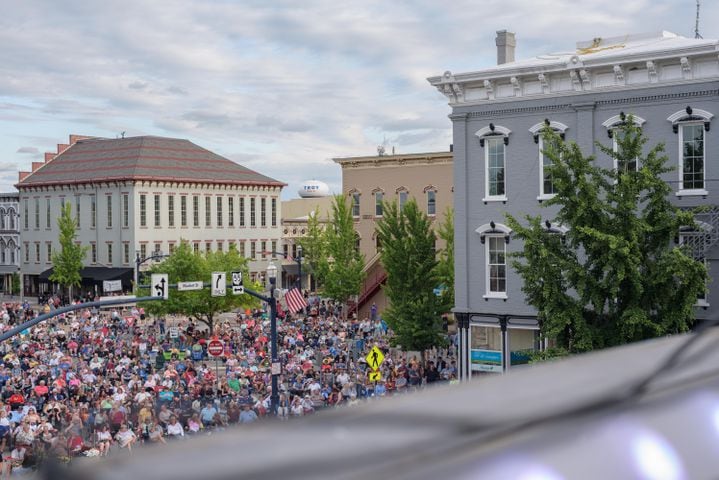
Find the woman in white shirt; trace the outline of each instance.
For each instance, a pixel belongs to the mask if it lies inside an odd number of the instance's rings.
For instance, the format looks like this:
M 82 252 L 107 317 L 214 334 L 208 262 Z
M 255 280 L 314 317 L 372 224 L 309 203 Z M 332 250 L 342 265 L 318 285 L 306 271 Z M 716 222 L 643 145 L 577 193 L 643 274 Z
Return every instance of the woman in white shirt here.
M 101 430 L 98 430 L 96 433 L 97 447 L 100 453 L 100 456 L 107 456 L 110 446 L 112 439 L 111 433 L 107 424 L 104 424 Z
M 167 435 L 171 437 L 177 438 L 184 437 L 184 430 L 181 424 L 177 420 L 176 416 L 172 415 L 168 424 L 167 425 Z
M 121 449 L 126 447 L 131 454 L 132 449 L 132 445 L 136 442 L 137 438 L 133 431 L 127 428 L 127 424 L 122 423 L 120 429 L 116 435 L 116 439 Z

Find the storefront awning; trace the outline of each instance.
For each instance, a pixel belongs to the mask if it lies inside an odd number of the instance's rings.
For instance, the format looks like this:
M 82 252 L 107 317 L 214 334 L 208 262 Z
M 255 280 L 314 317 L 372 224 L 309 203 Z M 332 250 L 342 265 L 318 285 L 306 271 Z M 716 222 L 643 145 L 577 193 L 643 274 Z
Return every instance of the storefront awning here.
M 133 275 L 133 268 L 127 268 L 93 267 L 85 267 L 80 270 L 81 282 L 83 284 L 92 284 L 101 282 L 105 280 L 122 280 L 122 282 L 128 284 L 132 281 Z M 48 283 L 50 282 L 49 278 L 53 272 L 53 267 L 43 272 L 38 277 L 40 282 Z

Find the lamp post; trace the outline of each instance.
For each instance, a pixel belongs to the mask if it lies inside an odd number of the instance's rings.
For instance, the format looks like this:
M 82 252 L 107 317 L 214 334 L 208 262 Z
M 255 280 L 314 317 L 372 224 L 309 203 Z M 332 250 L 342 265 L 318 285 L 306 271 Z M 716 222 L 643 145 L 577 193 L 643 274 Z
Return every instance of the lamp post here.
M 272 416 L 276 415 L 279 402 L 279 394 L 278 379 L 280 372 L 278 357 L 277 334 L 277 307 L 274 292 L 275 294 L 275 288 L 278 268 L 271 261 L 267 268 L 267 277 L 269 281 L 269 301 L 271 329 L 271 386 L 272 390 L 270 399 Z
M 156 260 L 166 258 L 170 256 L 162 253 L 161 251 L 154 251 L 150 255 L 143 259 L 140 257 L 140 253 L 136 252 L 135 266 L 134 273 L 134 287 L 137 288 L 139 279 L 140 266 L 146 262 L 150 260 Z

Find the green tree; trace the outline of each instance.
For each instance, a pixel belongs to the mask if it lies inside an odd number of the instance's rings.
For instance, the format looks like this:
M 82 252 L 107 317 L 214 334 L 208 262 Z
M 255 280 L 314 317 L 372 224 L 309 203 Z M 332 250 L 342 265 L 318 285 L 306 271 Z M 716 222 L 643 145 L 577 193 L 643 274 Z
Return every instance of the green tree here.
M 449 206 L 445 213 L 444 220 L 438 227 L 437 233 L 438 237 L 444 241 L 445 245 L 443 249 L 439 252 L 439 257 L 437 267 L 437 273 L 439 282 L 444 288 L 441 294 L 443 303 L 450 308 L 454 305 L 454 210 Z
M 326 257 L 327 245 L 323 227 L 320 221 L 320 212 L 318 207 L 308 217 L 306 236 L 301 239 L 299 243 L 302 247 L 303 266 L 307 271 L 304 273 L 312 273 L 315 279 L 316 284 L 323 283 L 320 266 L 322 262 Z
M 686 331 L 692 323 L 696 298 L 706 289 L 707 273 L 703 264 L 694 260 L 685 249 L 672 243 L 681 227 L 694 226 L 693 213 L 681 210 L 670 203 L 671 188 L 661 176 L 670 172 L 662 143 L 643 154 L 646 139 L 630 118 L 614 132 L 618 150 L 598 144 L 600 151 L 616 160 L 617 169 L 603 169 L 595 165 L 593 156 L 585 157 L 575 143 L 565 143 L 548 128 L 543 133 L 545 153 L 551 160 L 550 170 L 556 196 L 543 205 L 559 209 L 551 224 L 539 217 L 526 216 L 526 226 L 507 214 L 509 225 L 523 244 L 523 250 L 513 255 L 512 265 L 523 279 L 523 289 L 528 303 L 536 308 L 543 336 L 557 340 L 557 348 L 570 352 L 586 351 L 668 334 Z
M 235 247 L 226 252 L 194 253 L 188 242 L 183 240 L 173 254 L 150 269 L 150 273 L 166 273 L 170 284 L 185 281 L 203 281 L 205 285 L 210 285 L 213 272 L 227 272 L 227 283 L 231 282 L 230 271 L 242 271 L 244 286 L 257 290 L 262 287 L 258 284 L 252 284 L 249 280 L 247 263 L 246 259 L 240 256 Z M 254 307 L 258 302 L 247 294 L 233 295 L 229 286 L 225 297 L 212 297 L 210 289 L 180 292 L 174 289 L 169 289 L 169 300 L 149 302 L 142 306 L 153 315 L 181 314 L 206 324 L 212 334 L 217 315 L 241 307 Z
M 84 247 L 76 243 L 76 236 L 77 222 L 72 213 L 72 208 L 70 203 L 66 202 L 61 210 L 61 214 L 57 221 L 59 229 L 59 237 L 60 251 L 54 250 L 52 254 L 53 273 L 48 277 L 51 281 L 59 284 L 64 287 L 68 288 L 68 295 L 71 299 L 73 295 L 72 288 L 81 286 L 81 278 L 80 271 L 83 267 L 83 261 L 88 249 L 87 245 Z
M 20 275 L 17 273 L 13 273 L 11 277 L 11 290 L 10 292 L 12 295 L 16 295 L 20 293 L 20 287 L 21 289 L 20 280 Z
M 436 239 L 430 221 L 425 213 L 420 210 L 413 198 L 401 208 L 395 202 L 383 204 L 383 217 L 377 224 L 377 233 L 382 246 L 380 257 L 387 274 L 387 280 L 384 289 L 389 300 L 389 306 L 384 312 L 383 316 L 395 334 L 393 341 L 407 350 L 423 350 L 444 344 L 441 314 L 446 310 L 441 298 L 434 294 L 434 290 L 439 284 L 435 246 Z
M 325 295 L 345 304 L 349 298 L 358 294 L 364 277 L 364 258 L 356 247 L 357 234 L 354 229 L 354 223 L 351 210 L 346 198 L 341 195 L 336 195 L 332 201 L 330 221 L 324 232 L 326 255 L 322 257 L 318 265 L 319 274 L 324 283 L 324 291 Z

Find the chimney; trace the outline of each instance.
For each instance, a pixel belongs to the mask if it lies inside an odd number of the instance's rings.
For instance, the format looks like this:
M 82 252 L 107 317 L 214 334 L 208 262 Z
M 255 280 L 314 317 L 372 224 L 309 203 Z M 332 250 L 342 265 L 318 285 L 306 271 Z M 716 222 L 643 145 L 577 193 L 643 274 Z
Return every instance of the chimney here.
M 516 41 L 515 38 L 515 34 L 506 30 L 501 30 L 496 32 L 497 34 L 496 40 L 497 52 L 497 64 L 500 65 L 505 63 L 514 62 Z

